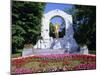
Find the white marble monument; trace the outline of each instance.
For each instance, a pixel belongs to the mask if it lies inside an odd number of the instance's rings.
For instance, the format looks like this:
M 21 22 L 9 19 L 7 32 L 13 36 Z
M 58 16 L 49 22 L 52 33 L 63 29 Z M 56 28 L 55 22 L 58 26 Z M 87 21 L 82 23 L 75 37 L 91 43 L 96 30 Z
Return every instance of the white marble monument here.
M 72 16 L 66 13 L 65 12 L 58 9 L 54 9 L 56 10 L 53 10 L 45 14 L 44 15 L 42 19 L 42 24 L 41 33 L 42 39 L 40 39 L 37 43 L 34 48 L 47 49 L 67 49 L 71 52 L 75 52 L 73 51 L 77 50 L 78 46 L 74 38 L 73 39 L 74 30 L 73 32 L 73 28 L 72 24 L 73 26 L 72 20 Z M 49 31 L 50 27 L 49 29 L 50 25 L 49 27 L 50 21 L 52 18 L 53 17 L 55 16 L 59 16 L 63 18 L 65 22 L 65 27 L 66 31 L 65 32 L 65 36 L 63 38 L 55 39 L 54 39 L 51 37 L 49 35 L 50 29 Z
M 73 37 L 74 32 L 73 29 L 73 25 L 72 16 L 66 13 L 65 12 L 58 9 L 54 9 L 56 10 L 53 10 L 43 15 L 42 21 L 41 34 L 42 39 L 39 39 L 35 46 L 33 47 L 38 50 L 34 50 L 33 53 L 34 54 L 58 54 L 62 53 L 60 54 L 65 53 L 77 53 L 78 46 L 74 38 Z M 49 29 L 50 25 L 49 27 L 50 21 L 53 17 L 56 17 L 54 16 L 58 16 L 62 17 L 65 22 L 65 34 L 63 38 L 59 38 L 55 39 L 54 38 L 49 36 L 50 28 Z

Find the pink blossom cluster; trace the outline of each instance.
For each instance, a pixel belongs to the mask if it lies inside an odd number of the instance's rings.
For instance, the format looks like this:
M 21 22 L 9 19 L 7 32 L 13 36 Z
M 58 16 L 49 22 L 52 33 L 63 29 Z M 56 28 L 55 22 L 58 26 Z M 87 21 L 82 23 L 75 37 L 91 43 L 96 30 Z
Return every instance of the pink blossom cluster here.
M 15 73 L 11 73 L 14 74 L 24 74 L 28 73 L 29 74 L 33 72 L 31 69 L 21 68 L 16 68 Z
M 12 61 L 17 60 L 19 62 L 23 61 L 25 59 L 26 60 L 26 59 L 32 59 L 32 58 L 64 58 L 64 57 L 67 57 L 67 58 L 77 58 L 78 59 L 78 58 L 81 58 L 82 59 L 82 58 L 85 58 L 88 59 L 88 58 L 91 58 L 95 60 L 95 57 L 96 57 L 95 55 L 91 55 L 92 54 L 84 55 L 84 54 L 51 54 L 51 55 L 37 55 L 35 56 L 33 55 L 33 56 L 28 56 L 28 57 L 18 57 L 18 58 L 12 58 Z M 20 60 L 22 60 L 20 61 Z M 18 60 L 19 60 L 19 61 Z
M 74 67 L 73 69 L 76 70 L 85 70 L 96 69 L 96 64 L 81 64 L 79 65 Z

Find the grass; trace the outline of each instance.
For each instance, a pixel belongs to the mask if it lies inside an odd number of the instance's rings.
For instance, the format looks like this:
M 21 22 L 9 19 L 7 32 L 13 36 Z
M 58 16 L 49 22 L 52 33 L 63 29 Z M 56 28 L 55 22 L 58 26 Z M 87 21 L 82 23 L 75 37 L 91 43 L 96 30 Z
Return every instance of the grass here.
M 16 58 L 21 56 L 22 55 L 22 51 L 24 50 L 21 49 L 16 50 L 16 53 L 12 54 L 11 57 L 12 58 Z
M 94 51 L 90 50 L 89 53 L 90 54 L 95 54 L 96 56 L 96 51 Z

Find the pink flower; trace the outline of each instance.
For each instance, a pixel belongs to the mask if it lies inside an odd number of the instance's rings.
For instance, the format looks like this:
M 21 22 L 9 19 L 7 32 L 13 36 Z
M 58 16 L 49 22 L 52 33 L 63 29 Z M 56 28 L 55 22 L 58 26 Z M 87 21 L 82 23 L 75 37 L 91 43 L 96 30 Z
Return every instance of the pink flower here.
M 36 55 L 24 57 L 14 58 L 12 60 L 12 66 L 14 66 L 14 69 L 12 70 L 13 72 L 11 73 L 18 74 L 27 73 L 42 72 L 58 71 L 62 71 L 73 70 L 82 70 L 95 69 L 96 67 L 96 57 L 97 56 L 93 55 L 88 54 L 90 55 L 76 54 L 57 54 L 53 55 L 54 54 L 50 55 Z M 25 66 L 28 62 L 29 64 L 31 61 L 33 65 L 34 63 L 34 62 L 38 62 L 40 64 L 37 64 L 35 63 L 37 66 L 42 65 L 42 69 L 41 66 L 39 69 L 35 69 L 34 66 L 32 69 L 28 67 L 26 68 L 24 68 L 24 64 Z M 50 62 L 50 64 L 54 63 L 53 67 L 48 68 L 46 67 Z M 80 64 L 75 64 L 77 65 L 76 67 L 74 62 L 73 64 L 74 61 L 76 61 Z M 59 62 L 61 62 L 59 66 L 57 68 L 56 61 L 58 65 Z
M 85 70 L 96 69 L 96 64 L 81 64 L 73 68 L 73 70 Z
M 27 73 L 28 74 L 32 73 L 32 70 L 30 69 L 21 68 L 17 68 L 14 73 L 15 74 L 23 74 Z

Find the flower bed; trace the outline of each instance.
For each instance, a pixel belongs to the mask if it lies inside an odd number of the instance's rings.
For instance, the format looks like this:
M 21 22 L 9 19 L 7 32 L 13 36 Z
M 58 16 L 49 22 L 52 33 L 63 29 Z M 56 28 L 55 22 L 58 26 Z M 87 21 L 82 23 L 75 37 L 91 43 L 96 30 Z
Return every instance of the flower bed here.
M 34 56 L 22 57 L 16 58 L 12 58 L 12 74 L 19 74 L 32 73 L 47 72 L 63 71 L 76 70 L 86 70 L 95 69 L 96 67 L 96 56 L 94 55 L 90 55 L 74 54 L 57 54 L 55 55 L 38 55 L 36 56 L 32 55 Z

